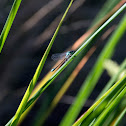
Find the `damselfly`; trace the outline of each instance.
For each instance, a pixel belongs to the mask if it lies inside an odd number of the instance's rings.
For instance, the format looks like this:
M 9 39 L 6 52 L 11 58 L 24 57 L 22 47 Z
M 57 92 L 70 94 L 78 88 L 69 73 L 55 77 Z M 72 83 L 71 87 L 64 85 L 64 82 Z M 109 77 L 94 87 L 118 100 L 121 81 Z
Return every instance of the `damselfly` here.
M 56 66 L 56 67 L 51 70 L 51 72 L 52 72 L 59 67 L 60 67 L 73 55 L 75 51 L 67 51 L 69 52 L 61 53 L 53 54 L 51 58 L 54 60 L 62 59 L 64 60 L 60 61 L 62 62 Z M 65 59 L 63 59 L 63 58 L 64 58 Z

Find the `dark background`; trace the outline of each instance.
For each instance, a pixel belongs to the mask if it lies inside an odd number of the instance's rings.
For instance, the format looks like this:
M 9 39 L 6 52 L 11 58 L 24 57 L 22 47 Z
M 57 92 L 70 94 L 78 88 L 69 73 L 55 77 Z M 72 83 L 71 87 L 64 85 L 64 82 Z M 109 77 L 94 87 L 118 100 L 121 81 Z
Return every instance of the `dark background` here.
M 8 121 L 15 113 L 21 100 L 24 93 L 29 83 L 32 78 L 40 60 L 49 42 L 58 23 L 60 18 L 56 18 L 62 14 L 68 5 L 69 1 L 63 1 L 55 7 L 49 13 L 42 17 L 41 14 L 40 19 L 35 25 L 29 23 L 26 25 L 25 25 L 28 20 L 38 11 L 42 8 L 48 5 L 51 0 L 24 0 L 22 2 L 5 44 L 1 54 L 0 55 L 0 126 L 5 125 Z M 55 53 L 61 53 L 69 47 L 82 35 L 83 35 L 90 26 L 93 20 L 97 14 L 104 4 L 105 0 L 86 0 L 86 2 L 82 3 L 81 6 L 76 9 L 73 13 L 68 15 L 62 26 L 58 35 L 54 43 L 47 60 L 40 77 L 39 81 L 44 77 L 55 63 L 55 62 L 51 60 L 51 55 Z M 58 125 L 63 116 L 76 95 L 76 94 L 84 80 L 94 64 L 99 53 L 104 46 L 104 45 L 107 40 L 105 40 L 89 60 L 85 66 L 81 71 L 57 107 L 50 116 L 44 125 Z M 30 126 L 32 122 L 35 118 L 37 111 L 44 102 L 45 99 L 53 99 L 48 96 L 48 92 L 55 90 L 56 87 L 59 86 L 58 82 L 61 76 L 66 76 L 62 74 L 62 75 L 58 77 L 50 87 L 44 92 L 35 105 L 32 110 L 28 115 L 24 122 L 23 121 L 22 126 L 26 124 Z M 95 89 L 89 98 L 88 101 L 82 110 L 80 116 L 93 102 L 93 101 L 97 96 L 106 83 L 110 79 L 106 71 L 105 71 L 101 77 Z M 0 33 L 2 30 L 4 25 L 7 18 L 9 12 L 13 3 L 13 0 L 0 0 Z M 115 52 L 112 58 L 115 61 L 120 64 L 124 60 L 126 52 L 126 35 L 124 35 L 115 51 Z M 110 27 L 113 24 L 118 24 L 123 14 L 120 14 L 106 29 Z M 67 100 L 63 100 L 66 98 L 72 99 L 67 104 Z M 50 29 L 50 24 L 53 22 L 54 23 Z M 27 28 L 28 24 L 31 26 L 28 30 Z M 45 12 L 50 9 L 48 9 L 43 12 Z

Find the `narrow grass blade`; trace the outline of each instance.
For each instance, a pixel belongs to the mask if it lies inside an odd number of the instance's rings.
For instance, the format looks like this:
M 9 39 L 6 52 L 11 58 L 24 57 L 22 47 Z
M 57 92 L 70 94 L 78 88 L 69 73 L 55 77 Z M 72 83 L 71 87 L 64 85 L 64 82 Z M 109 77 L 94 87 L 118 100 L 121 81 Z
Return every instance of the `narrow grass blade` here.
M 63 120 L 62 120 L 60 125 L 63 126 L 72 125 L 72 124 L 75 120 L 83 106 L 84 103 L 94 88 L 103 71 L 103 64 L 104 60 L 111 57 L 114 51 L 114 49 L 117 44 L 124 33 L 126 29 L 126 16 L 124 16 L 119 25 L 117 29 L 112 36 L 104 48 L 99 57 L 97 61 L 89 75 L 86 79 L 81 88 L 74 103 L 70 108 L 66 114 Z M 68 119 L 69 117 L 69 121 Z
M 42 58 L 37 68 L 32 80 L 31 81 L 22 100 L 14 117 L 11 123 L 12 126 L 15 126 L 17 123 L 22 113 L 23 112 L 28 100 L 35 85 L 41 72 L 44 65 L 47 57 L 52 46 L 55 39 L 62 24 L 64 19 L 65 18 L 67 13 L 69 9 L 72 4 L 73 0 L 71 0 L 71 1 L 62 18 L 52 38 Z
M 12 7 L 6 22 L 3 29 L 1 34 L 0 37 L 0 54 L 1 52 L 7 37 L 9 33 L 10 29 L 12 25 L 16 15 L 19 7 L 21 3 L 21 0 L 15 0 Z

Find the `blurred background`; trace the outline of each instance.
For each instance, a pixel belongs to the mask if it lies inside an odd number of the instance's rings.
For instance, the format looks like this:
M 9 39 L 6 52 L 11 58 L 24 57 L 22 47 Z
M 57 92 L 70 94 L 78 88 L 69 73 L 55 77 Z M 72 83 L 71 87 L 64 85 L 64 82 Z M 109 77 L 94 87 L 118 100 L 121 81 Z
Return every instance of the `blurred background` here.
M 18 107 L 24 93 L 29 83 L 32 78 L 42 56 L 60 20 L 62 15 L 70 1 L 68 0 L 31 0 L 26 0 L 22 2 L 5 44 L 1 54 L 0 55 L 0 126 L 5 125 L 8 121 L 15 113 Z M 39 81 L 48 73 L 56 62 L 51 59 L 51 55 L 55 53 L 61 53 L 68 49 L 69 47 L 73 45 L 75 41 L 79 38 L 88 30 L 92 23 L 94 19 L 104 4 L 106 0 L 75 0 L 74 6 L 72 7 L 63 24 L 55 41 L 45 64 L 42 72 L 39 78 Z M 72 103 L 82 83 L 94 64 L 99 53 L 104 46 L 106 39 L 97 49 L 75 79 L 72 85 L 62 98 L 58 105 L 46 121 L 44 125 L 46 126 L 51 125 L 58 125 L 66 111 Z M 61 78 L 65 78 L 69 75 L 63 73 L 53 82 L 41 96 L 24 121 L 21 126 L 27 125 L 31 126 L 36 118 L 38 111 L 44 114 L 45 106 L 50 105 L 50 102 L 55 94 L 63 83 L 59 83 Z M 94 90 L 89 98 L 82 111 L 80 115 L 88 109 L 92 104 L 94 100 L 109 79 L 107 72 L 105 71 L 102 76 Z M 0 32 L 1 32 L 13 3 L 13 0 L 0 0 Z M 126 35 L 124 35 L 115 51 L 114 56 L 111 58 L 119 64 L 123 61 L 126 55 Z M 121 13 L 107 28 L 112 26 L 118 24 L 121 18 L 124 13 Z M 47 94 L 52 94 L 51 96 Z M 98 38 L 95 40 L 98 41 Z

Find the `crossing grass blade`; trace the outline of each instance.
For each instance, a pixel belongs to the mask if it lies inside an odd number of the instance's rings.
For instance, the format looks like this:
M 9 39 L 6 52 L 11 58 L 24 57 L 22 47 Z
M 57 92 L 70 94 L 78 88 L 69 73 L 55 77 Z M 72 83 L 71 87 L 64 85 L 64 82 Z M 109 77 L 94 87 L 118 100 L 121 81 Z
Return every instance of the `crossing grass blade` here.
M 0 54 L 1 52 L 7 37 L 9 33 L 11 27 L 13 23 L 18 10 L 21 3 L 21 0 L 15 0 L 13 4 L 10 12 L 6 22 L 3 29 L 1 34 L 0 37 Z

